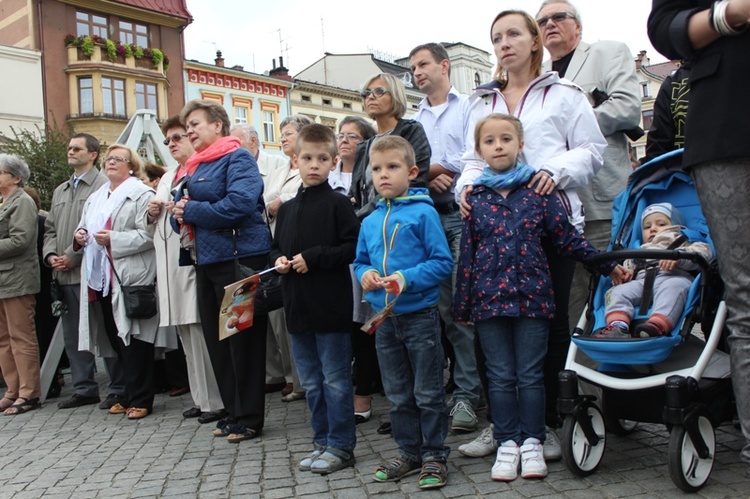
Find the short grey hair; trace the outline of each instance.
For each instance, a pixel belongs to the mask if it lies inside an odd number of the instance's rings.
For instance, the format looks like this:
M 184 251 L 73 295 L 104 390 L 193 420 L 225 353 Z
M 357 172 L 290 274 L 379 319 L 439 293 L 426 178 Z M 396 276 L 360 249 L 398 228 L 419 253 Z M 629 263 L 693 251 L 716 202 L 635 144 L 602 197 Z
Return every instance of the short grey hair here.
M 556 3 L 560 3 L 568 5 L 571 11 L 579 25 L 582 26 L 582 22 L 581 18 L 580 13 L 576 7 L 568 0 L 543 0 L 543 1 L 538 10 L 535 18 L 539 19 L 539 14 L 543 8 L 547 5 Z
M 26 182 L 30 179 L 30 170 L 28 164 L 19 156 L 12 154 L 0 153 L 0 168 L 4 168 L 9 174 L 15 178 L 20 178 L 21 180 L 18 187 L 24 187 Z
M 402 118 L 406 112 L 408 104 L 404 85 L 402 81 L 392 74 L 386 73 L 379 73 L 370 77 L 363 86 L 363 90 L 368 88 L 374 80 L 379 78 L 383 80 L 391 94 L 392 98 L 392 113 L 395 118 L 398 119 Z
M 242 123 L 244 124 L 236 124 L 230 127 L 230 134 L 237 129 L 242 130 L 246 137 L 250 138 L 254 137 L 259 140 L 259 135 L 256 129 L 253 125 Z
M 309 125 L 314 123 L 311 119 L 303 115 L 289 115 L 282 120 L 278 129 L 282 130 L 289 125 L 294 125 L 298 133 L 303 126 Z

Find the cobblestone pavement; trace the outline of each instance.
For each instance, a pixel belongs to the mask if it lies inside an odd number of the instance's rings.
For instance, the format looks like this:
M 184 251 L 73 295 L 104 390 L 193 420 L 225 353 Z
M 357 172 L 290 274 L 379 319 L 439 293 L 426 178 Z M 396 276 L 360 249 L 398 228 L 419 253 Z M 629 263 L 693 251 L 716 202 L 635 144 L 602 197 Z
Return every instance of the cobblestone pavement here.
M 48 401 L 42 409 L 16 416 L 0 416 L 0 498 L 61 497 L 85 498 L 104 497 L 262 497 L 266 498 L 311 497 L 358 498 L 377 495 L 381 497 L 543 497 L 594 498 L 641 497 L 671 498 L 684 495 L 670 481 L 667 465 L 668 434 L 661 425 L 641 425 L 628 437 L 607 436 L 607 449 L 598 471 L 584 480 L 571 474 L 561 462 L 549 463 L 549 476 L 543 480 L 517 480 L 508 484 L 491 481 L 489 474 L 493 458 L 466 458 L 456 451 L 459 444 L 474 438 L 478 433 L 449 436 L 448 443 L 453 449 L 449 462 L 449 484 L 438 491 L 419 491 L 415 475 L 397 483 L 374 483 L 371 476 L 378 463 L 395 455 L 396 446 L 392 438 L 375 433 L 387 411 L 388 401 L 378 394 L 374 399 L 374 417 L 357 428 L 356 466 L 325 477 L 297 471 L 296 465 L 312 448 L 305 401 L 281 403 L 279 393 L 268 395 L 266 425 L 262 437 L 234 445 L 211 435 L 212 426 L 181 418 L 181 413 L 192 405 L 189 395 L 174 398 L 157 394 L 154 414 L 137 422 L 108 414 L 94 405 L 59 411 L 56 402 L 72 395 L 69 377 L 60 399 Z M 695 497 L 750 497 L 750 484 L 738 456 L 742 441 L 740 433 L 728 424 L 717 429 L 717 454 L 711 480 Z

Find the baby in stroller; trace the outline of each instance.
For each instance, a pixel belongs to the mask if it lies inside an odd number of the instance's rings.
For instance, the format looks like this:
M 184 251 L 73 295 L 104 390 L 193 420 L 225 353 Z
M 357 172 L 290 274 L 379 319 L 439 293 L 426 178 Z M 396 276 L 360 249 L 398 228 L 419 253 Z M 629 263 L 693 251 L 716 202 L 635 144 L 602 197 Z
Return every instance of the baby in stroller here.
M 594 339 L 631 339 L 630 324 L 636 311 L 635 307 L 640 304 L 640 314 L 645 314 L 653 297 L 653 306 L 651 314 L 646 321 L 636 326 L 631 337 L 649 338 L 668 335 L 673 329 L 682 312 L 694 277 L 693 273 L 699 269 L 698 265 L 688 260 L 665 260 L 655 261 L 629 260 L 623 265 L 632 273 L 625 278 L 628 282 L 615 286 L 608 290 L 605 299 L 605 319 L 607 325 L 594 333 Z M 656 203 L 650 205 L 644 210 L 641 218 L 642 242 L 641 249 L 662 250 L 679 250 L 699 254 L 709 261 L 713 254 L 710 245 L 704 242 L 690 242 L 682 232 L 684 222 L 681 213 L 671 203 Z

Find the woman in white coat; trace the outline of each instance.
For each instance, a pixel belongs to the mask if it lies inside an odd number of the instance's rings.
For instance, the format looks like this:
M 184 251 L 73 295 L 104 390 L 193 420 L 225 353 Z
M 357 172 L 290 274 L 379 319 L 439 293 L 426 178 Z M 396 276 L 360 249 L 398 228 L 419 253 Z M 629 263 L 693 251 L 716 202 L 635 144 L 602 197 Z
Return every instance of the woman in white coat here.
M 466 194 L 481 173 L 484 163 L 475 152 L 474 127 L 479 119 L 492 113 L 502 113 L 516 116 L 523 124 L 525 141 L 520 159 L 538 172 L 528 183 L 540 193 L 549 195 L 555 188 L 572 223 L 582 232 L 584 223 L 584 216 L 576 188 L 587 184 L 604 164 L 602 155 L 607 143 L 600 130 L 590 103 L 581 88 L 551 72 L 542 74 L 543 49 L 539 28 L 533 17 L 522 11 L 510 10 L 499 13 L 492 22 L 490 33 L 498 63 L 494 81 L 478 87 L 470 99 L 470 127 L 462 163 L 463 169 L 455 190 L 463 213 L 467 215 L 471 208 L 466 202 Z M 570 340 L 567 311 L 575 261 L 559 256 L 548 238 L 541 238 L 552 277 L 555 300 L 555 318 L 551 319 L 544 367 L 546 407 L 546 424 L 553 428 L 559 425 L 556 409 L 557 389 L 557 373 L 563 368 Z M 545 458 L 559 458 L 559 443 L 554 432 L 548 430 L 547 439 L 554 445 L 545 445 Z
M 127 414 L 129 419 L 140 419 L 151 413 L 153 405 L 153 371 L 155 347 L 167 344 L 157 333 L 159 320 L 158 314 L 148 319 L 132 319 L 126 315 L 121 286 L 152 285 L 157 277 L 153 241 L 153 228 L 148 226 L 146 218 L 148 200 L 154 195 L 154 191 L 139 180 L 141 161 L 136 152 L 126 146 L 115 144 L 108 148 L 103 164 L 104 172 L 110 180 L 86 200 L 79 229 L 75 233 L 74 248 L 84 247 L 84 263 L 81 267 L 82 277 L 81 295 L 79 349 L 90 350 L 96 346 L 97 339 L 89 321 L 89 302 L 97 301 L 101 308 L 107 338 L 123 364 L 126 379 L 127 399 L 109 409 L 111 414 Z
M 170 192 L 176 187 L 179 170 L 175 169 L 164 174 L 156 188 L 156 195 L 148 202 L 148 222 L 155 227 L 154 243 L 157 266 L 157 286 L 159 299 L 160 327 L 176 326 L 184 348 L 187 364 L 188 381 L 194 406 L 183 413 L 186 418 L 197 417 L 200 423 L 207 423 L 221 419 L 226 415 L 206 344 L 198 310 L 195 270 L 193 265 L 179 265 L 180 237 L 171 227 L 168 217 L 174 197 Z M 190 156 L 195 152 L 178 115 L 163 123 L 162 129 L 166 137 L 165 142 L 172 156 L 182 167 Z

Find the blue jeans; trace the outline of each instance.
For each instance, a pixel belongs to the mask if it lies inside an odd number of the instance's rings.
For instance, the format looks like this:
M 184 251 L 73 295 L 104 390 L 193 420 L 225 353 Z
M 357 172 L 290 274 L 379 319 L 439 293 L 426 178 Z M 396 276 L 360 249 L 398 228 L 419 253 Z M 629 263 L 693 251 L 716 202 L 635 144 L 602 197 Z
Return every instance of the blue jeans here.
M 453 270 L 450 276 L 441 283 L 439 307 L 440 314 L 445 324 L 445 333 L 453 348 L 455 357 L 455 366 L 453 375 L 456 387 L 453 397 L 455 401 L 463 400 L 475 409 L 478 405 L 482 389 L 477 367 L 474 343 L 474 328 L 470 326 L 455 324 L 451 317 L 453 296 L 455 291 L 455 284 L 457 265 L 454 264 Z M 455 262 L 457 262 L 460 249 L 460 241 L 463 222 L 460 217 L 460 213 L 457 211 L 452 213 L 440 215 L 440 220 Z
M 476 322 L 477 331 L 486 359 L 487 375 L 489 383 L 489 394 L 495 438 L 499 444 L 511 440 L 521 445 L 526 438 L 536 438 L 543 442 L 545 437 L 545 390 L 543 380 L 543 367 L 547 344 L 549 321 L 545 319 L 506 317 L 500 317 Z
M 447 458 L 450 450 L 444 443 L 447 433 L 448 424 L 443 383 L 443 351 L 440 339 L 439 315 L 436 306 L 416 312 L 390 317 L 376 330 L 376 347 L 385 392 L 391 403 L 390 416 L 393 436 L 402 456 L 418 463 L 427 458 Z
M 292 352 L 301 384 L 306 392 L 306 398 L 311 414 L 311 424 L 313 431 L 315 444 L 322 447 L 330 447 L 350 453 L 356 444 L 351 365 L 352 350 L 349 332 L 337 333 L 308 333 L 291 334 Z

